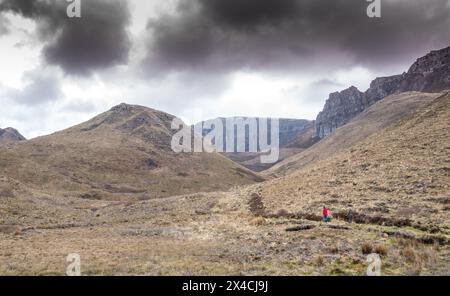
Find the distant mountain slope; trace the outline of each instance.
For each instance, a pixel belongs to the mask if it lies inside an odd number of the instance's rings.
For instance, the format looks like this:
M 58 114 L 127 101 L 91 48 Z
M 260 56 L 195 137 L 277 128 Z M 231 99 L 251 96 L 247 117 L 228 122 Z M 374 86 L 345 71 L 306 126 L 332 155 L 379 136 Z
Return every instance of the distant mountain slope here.
M 2 129 L 0 127 L 0 144 L 3 143 L 7 143 L 26 140 L 16 129 L 12 128 L 8 127 L 10 128 Z
M 280 145 L 280 149 L 279 162 L 272 164 L 262 164 L 260 161 L 260 153 L 226 153 L 225 155 L 232 160 L 240 164 L 253 171 L 258 172 L 262 172 L 270 169 L 275 166 L 279 163 L 283 163 L 284 160 L 299 154 L 316 143 L 319 139 L 314 137 L 314 123 L 310 122 L 305 128 L 287 141 L 282 145 Z
M 307 132 L 307 130 L 313 127 L 312 121 L 300 119 L 291 119 L 281 118 L 279 121 L 279 133 L 280 155 L 279 161 L 303 151 L 305 149 L 304 145 L 300 145 L 301 147 L 291 142 Z M 241 152 L 239 153 L 224 153 L 225 156 L 234 161 L 253 171 L 258 172 L 265 170 L 274 165 L 273 163 L 260 163 L 260 157 L 261 153 L 247 152 Z M 221 118 L 224 128 L 227 118 Z M 248 143 L 248 134 L 246 133 L 245 141 Z M 208 130 L 204 130 L 204 136 L 210 131 Z M 226 146 L 226 137 L 224 136 L 223 142 Z M 235 142 L 238 136 L 235 133 Z M 204 121 L 196 124 L 197 125 L 204 123 Z M 251 117 L 242 117 L 246 119 Z M 225 135 L 225 129 L 223 134 Z M 248 145 L 246 145 L 247 149 Z
M 315 137 L 315 125 L 313 120 L 303 131 L 292 138 L 291 137 L 290 141 L 283 147 L 290 148 L 306 149 L 310 147 L 320 140 L 320 138 Z
M 392 95 L 376 103 L 361 113 L 347 124 L 337 129 L 329 136 L 308 149 L 302 152 L 284 160 L 263 173 L 273 176 L 283 176 L 316 162 L 330 157 L 341 152 L 376 132 L 382 129 L 405 116 L 414 112 L 419 108 L 428 104 L 441 94 L 429 93 L 410 92 L 396 95 Z
M 425 56 L 418 59 L 410 68 L 408 72 L 398 75 L 378 78 L 372 81 L 369 89 L 365 92 L 360 92 L 357 88 L 353 86 L 341 92 L 331 93 L 323 109 L 319 114 L 315 122 L 316 127 L 315 136 L 321 138 L 326 137 L 339 127 L 345 124 L 364 110 L 378 101 L 389 95 L 409 91 L 432 92 L 438 92 L 446 89 L 450 89 L 450 45 L 449 47 L 431 52 Z
M 198 153 L 194 154 L 174 153 L 170 146 L 172 136 L 176 131 L 171 129 L 171 122 L 174 116 L 145 107 L 122 104 L 84 123 L 54 134 L 24 142 L 20 142 L 9 148 L 0 148 L 0 174 L 18 181 L 36 190 L 67 195 L 77 195 L 84 198 L 95 199 L 148 199 L 203 191 L 224 190 L 236 185 L 250 184 L 263 179 L 237 164 L 218 154 Z
M 363 141 L 328 159 L 324 159 L 284 177 L 276 179 L 257 185 L 254 191 L 258 194 L 267 213 L 300 213 L 319 216 L 323 206 L 327 206 L 333 216 L 340 216 L 351 208 L 358 218 L 367 216 L 374 221 L 382 221 L 411 224 L 416 228 L 450 233 L 450 222 L 448 218 L 448 204 L 450 197 L 450 94 L 446 93 L 420 108 L 416 112 L 406 116 L 384 129 L 370 136 Z M 378 115 L 375 112 L 384 105 L 394 107 L 400 103 L 394 104 L 394 97 L 381 102 L 361 118 Z M 410 94 L 401 96 L 421 96 L 418 102 L 426 98 L 430 101 L 430 95 Z

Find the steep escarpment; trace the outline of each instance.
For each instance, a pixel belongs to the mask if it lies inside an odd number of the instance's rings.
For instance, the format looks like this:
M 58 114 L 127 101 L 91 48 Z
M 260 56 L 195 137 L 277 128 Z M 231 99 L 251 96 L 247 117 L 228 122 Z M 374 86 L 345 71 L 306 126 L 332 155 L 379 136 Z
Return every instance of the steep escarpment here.
M 372 81 L 369 89 L 365 92 L 361 92 L 355 87 L 351 87 L 341 92 L 332 93 L 327 101 L 323 110 L 317 117 L 315 124 L 315 136 L 321 138 L 326 137 L 336 129 L 341 126 L 347 123 L 353 118 L 364 110 L 378 101 L 392 94 L 400 93 L 409 91 L 432 92 L 438 92 L 450 88 L 450 46 L 443 49 L 431 52 L 425 56 L 418 59 L 410 68 L 408 72 L 398 75 L 378 78 Z
M 323 138 L 329 135 L 332 131 L 345 124 L 352 118 L 359 114 L 366 108 L 367 104 L 365 101 L 364 93 L 360 92 L 356 87 L 353 86 L 341 92 L 337 92 L 330 94 L 329 98 L 326 103 L 323 111 L 320 112 L 316 120 L 316 137 Z
M 428 105 L 435 99 L 441 95 L 440 93 L 404 92 L 405 93 L 391 95 L 377 102 L 350 120 L 350 122 L 336 129 L 332 134 L 305 150 L 291 157 L 285 159 L 265 172 L 265 174 L 273 177 L 286 175 L 325 159 L 330 158 L 342 152 L 384 128 Z M 310 139 L 314 140 L 310 134 Z

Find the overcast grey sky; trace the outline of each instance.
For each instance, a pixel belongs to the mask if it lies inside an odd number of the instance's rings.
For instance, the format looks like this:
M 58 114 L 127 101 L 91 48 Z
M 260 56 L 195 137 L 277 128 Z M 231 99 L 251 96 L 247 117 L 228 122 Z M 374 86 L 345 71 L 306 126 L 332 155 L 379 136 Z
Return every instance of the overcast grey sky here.
M 414 60 L 432 50 L 450 46 L 450 0 L 382 0 L 382 18 L 368 18 L 365 11 L 369 3 L 365 0 L 93 0 L 81 0 L 82 18 L 68 18 L 66 14 L 67 1 L 63 0 L 0 0 L 0 101 L 2 108 L 0 115 L 0 127 L 13 126 L 29 138 L 50 133 L 81 122 L 122 102 L 144 105 L 177 115 L 189 123 L 220 116 L 264 116 L 314 119 L 330 93 L 354 85 L 364 91 L 374 77 L 397 74 L 407 70 Z

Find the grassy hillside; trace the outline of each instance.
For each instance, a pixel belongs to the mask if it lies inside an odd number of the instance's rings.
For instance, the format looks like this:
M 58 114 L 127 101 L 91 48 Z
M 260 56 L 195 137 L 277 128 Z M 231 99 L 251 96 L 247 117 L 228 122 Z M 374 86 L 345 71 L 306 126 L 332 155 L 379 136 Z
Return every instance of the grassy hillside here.
M 218 154 L 196 153 L 175 153 L 171 150 L 170 143 L 173 132 L 170 127 L 171 122 L 174 117 L 168 114 L 147 108 L 122 104 L 78 126 L 47 136 L 0 148 L 0 175 L 16 180 L 31 190 L 67 196 L 76 196 L 87 199 L 108 199 L 115 200 L 148 199 L 196 192 L 227 189 L 236 185 L 249 184 L 262 180 L 259 176 Z
M 440 96 L 430 104 L 420 109 L 415 113 L 406 117 L 332 157 L 318 161 L 287 176 L 260 185 L 258 191 L 268 212 L 275 214 L 279 212 L 308 213 L 320 215 L 321 206 L 326 206 L 337 216 L 344 214 L 347 210 L 352 209 L 355 213 L 355 217 L 360 217 L 362 221 L 407 225 L 419 229 L 450 234 L 450 225 L 448 217 L 450 197 L 450 94 Z M 389 98 L 385 104 L 390 103 Z
M 262 183 L 234 187 L 227 191 L 179 195 L 146 200 L 137 200 L 131 192 L 115 193 L 115 201 L 84 198 L 78 196 L 40 192 L 24 182 L 33 183 L 37 174 L 30 174 L 28 179 L 24 177 L 31 167 L 41 168 L 43 177 L 50 173 L 55 164 L 48 165 L 49 171 L 42 169 L 48 160 L 39 164 L 37 156 L 31 156 L 29 161 L 3 156 L 7 152 L 15 156 L 12 151 L 2 150 L 2 164 L 12 162 L 5 167 L 12 173 L 15 163 L 20 181 L 11 176 L 0 176 L 0 275 L 62 275 L 65 271 L 67 253 L 78 253 L 81 257 L 81 270 L 84 275 L 365 275 L 367 268 L 367 253 L 378 253 L 382 258 L 382 275 L 448 275 L 450 263 L 450 227 L 448 218 L 450 191 L 449 155 L 450 94 L 435 99 L 429 104 L 333 156 L 314 163 L 287 176 Z M 102 116 L 91 122 L 53 136 L 64 139 L 73 134 L 80 135 L 80 129 L 94 126 L 106 118 Z M 320 221 L 321 207 L 327 205 L 333 221 L 327 224 Z M 110 144 L 117 143 L 103 134 L 100 140 L 91 135 L 93 143 L 106 141 Z M 346 222 L 344 215 L 351 208 L 354 214 L 353 223 Z M 63 148 L 71 152 L 77 141 L 73 140 Z M 86 165 L 81 163 L 79 168 L 90 172 Z M 74 162 L 70 153 L 66 161 Z M 105 182 L 93 175 L 97 183 Z M 46 184 L 59 184 L 51 179 Z M 54 173 L 55 178 L 62 178 L 59 173 Z
M 428 104 L 440 94 L 432 93 L 408 92 L 389 96 L 375 104 L 360 114 L 350 122 L 336 130 L 329 136 L 310 147 L 304 151 L 288 158 L 264 172 L 265 175 L 272 176 L 283 176 L 305 167 L 323 159 L 326 159 L 348 148 L 405 116 L 415 112 L 418 109 Z M 293 141 L 293 145 L 297 142 L 304 143 L 308 139 L 304 139 L 307 134 Z

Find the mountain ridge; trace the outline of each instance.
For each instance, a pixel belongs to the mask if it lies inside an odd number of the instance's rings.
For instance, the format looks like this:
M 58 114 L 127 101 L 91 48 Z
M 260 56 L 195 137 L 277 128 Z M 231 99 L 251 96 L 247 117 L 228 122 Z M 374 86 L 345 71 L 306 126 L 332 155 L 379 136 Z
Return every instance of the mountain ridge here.
M 373 80 L 370 85 L 369 89 L 364 92 L 359 91 L 356 87 L 352 86 L 340 92 L 331 93 L 323 109 L 318 115 L 315 122 L 315 137 L 322 138 L 326 137 L 339 127 L 343 125 L 364 110 L 378 101 L 392 94 L 409 91 L 432 92 L 438 92 L 450 88 L 450 46 L 439 50 L 435 50 L 418 59 L 411 66 L 408 71 L 402 74 L 386 77 L 380 77 Z
M 233 186 L 263 181 L 261 177 L 217 153 L 174 153 L 171 148 L 172 135 L 177 132 L 171 129 L 171 121 L 175 116 L 143 106 L 120 104 L 83 123 L 47 136 L 40 137 L 27 141 L 14 143 L 11 147 L 0 147 L 0 174 L 19 181 L 33 190 L 44 192 L 51 192 L 58 195 L 73 195 L 85 198 L 119 200 L 156 198 L 197 192 L 228 189 Z
M 424 107 L 438 97 L 442 95 L 442 93 L 405 92 L 405 93 L 391 95 L 375 103 L 354 117 L 349 122 L 338 128 L 331 134 L 300 153 L 290 157 L 275 165 L 262 174 L 274 177 L 287 175 L 321 160 L 333 157 L 335 155 L 340 153 L 382 129 L 411 114 Z

